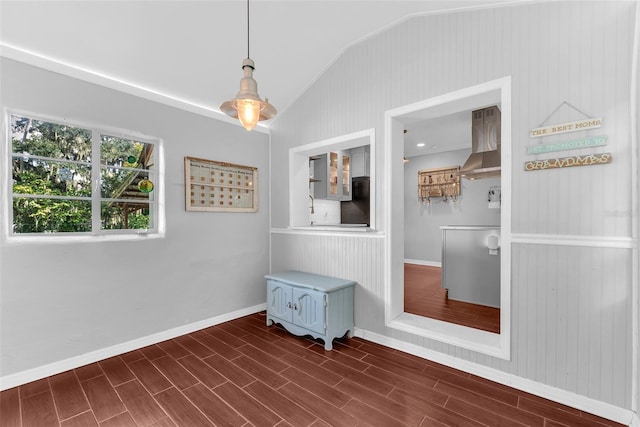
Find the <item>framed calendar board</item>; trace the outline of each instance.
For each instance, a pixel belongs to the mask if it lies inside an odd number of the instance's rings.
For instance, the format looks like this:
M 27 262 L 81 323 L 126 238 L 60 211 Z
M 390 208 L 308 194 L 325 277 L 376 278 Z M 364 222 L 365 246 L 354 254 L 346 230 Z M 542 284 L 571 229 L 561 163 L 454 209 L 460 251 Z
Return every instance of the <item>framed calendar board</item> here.
M 258 172 L 256 167 L 246 166 L 192 157 L 185 157 L 185 207 L 187 211 L 240 212 L 257 212 L 258 192 L 257 186 Z

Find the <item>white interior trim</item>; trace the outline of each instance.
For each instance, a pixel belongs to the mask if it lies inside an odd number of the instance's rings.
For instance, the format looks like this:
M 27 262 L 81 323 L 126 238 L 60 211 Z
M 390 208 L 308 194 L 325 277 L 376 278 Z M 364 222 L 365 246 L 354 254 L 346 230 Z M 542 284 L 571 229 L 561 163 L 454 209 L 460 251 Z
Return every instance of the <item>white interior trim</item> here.
M 608 419 L 626 425 L 640 426 L 637 415 L 627 409 L 622 408 L 587 397 L 521 377 L 483 365 L 451 356 L 410 343 L 355 327 L 354 336 L 411 354 L 456 369 L 520 390 Z
M 165 189 L 165 166 L 164 139 L 136 131 L 104 125 L 96 122 L 80 120 L 73 118 L 63 118 L 52 115 L 37 113 L 30 111 L 5 107 L 2 112 L 4 127 L 0 132 L 4 134 L 7 141 L 11 141 L 10 129 L 11 117 L 13 115 L 77 127 L 104 134 L 122 136 L 154 145 L 156 169 L 153 173 L 155 177 L 155 202 L 149 204 L 153 206 L 155 227 L 151 229 L 106 231 L 94 227 L 95 231 L 83 233 L 55 233 L 11 234 L 12 214 L 9 208 L 12 204 L 13 198 L 11 168 L 7 168 L 5 173 L 0 173 L 0 187 L 5 190 L 5 202 L 2 208 L 2 213 L 7 220 L 1 226 L 0 239 L 8 245 L 37 244 L 57 244 L 65 242 L 72 242 L 76 243 L 85 242 L 141 240 L 164 238 L 166 234 Z M 9 164 L 12 152 L 12 144 L 7 144 L 4 150 L 0 150 L 0 164 L 5 165 Z M 92 199 L 92 204 L 97 202 Z
M 563 246 L 571 246 L 594 247 L 632 249 L 637 248 L 638 244 L 637 238 L 629 237 L 605 236 L 564 235 L 544 234 L 536 234 L 512 233 L 512 243 L 533 244 Z
M 632 237 L 635 242 L 633 249 L 631 278 L 632 282 L 631 291 L 632 319 L 632 341 L 631 345 L 632 361 L 631 409 L 636 413 L 632 425 L 640 427 L 640 418 L 638 414 L 640 410 L 640 306 L 640 252 L 638 248 L 638 241 L 640 230 L 640 211 L 639 189 L 640 172 L 639 168 L 640 158 L 640 149 L 639 145 L 640 131 L 638 127 L 638 119 L 640 98 L 640 0 L 636 0 L 635 10 L 636 14 L 635 20 L 631 67 L 630 98 L 630 134 L 631 152 L 637 156 L 630 155 L 632 180 L 631 185 L 631 205 L 633 210 L 632 215 Z
M 370 192 L 370 229 L 377 229 L 375 206 L 376 206 L 376 174 L 375 167 L 376 163 L 375 134 L 375 127 L 363 130 L 303 145 L 289 149 L 289 227 L 305 227 L 310 226 L 309 211 L 307 207 L 309 191 L 309 157 L 331 151 L 350 149 L 366 145 L 370 145 L 370 188 L 374 190 Z
M 473 328 L 463 326 L 409 313 L 402 313 L 385 325 L 391 328 L 438 341 L 447 344 L 473 351 L 504 359 L 504 355 L 500 345 L 500 334 L 493 333 Z
M 188 324 L 104 348 L 28 370 L 0 377 L 0 391 L 11 388 L 73 369 L 164 341 L 222 323 L 261 311 L 266 310 L 266 303 L 257 305 Z
M 292 228 L 271 228 L 270 233 L 275 234 L 313 235 L 325 235 L 345 237 L 370 238 L 385 238 L 385 233 L 380 231 L 357 232 L 341 231 L 337 226 L 334 231 L 327 228 L 321 227 L 313 228 L 315 227 L 294 227 Z
M 481 353 L 507 360 L 511 358 L 511 176 L 511 76 L 498 79 L 431 98 L 423 101 L 389 110 L 385 112 L 385 135 L 384 150 L 385 154 L 384 193 L 390 198 L 385 201 L 385 230 L 388 234 L 385 247 L 385 325 L 391 328 L 436 340 Z M 460 111 L 491 105 L 499 102 L 502 114 L 501 129 L 502 140 L 501 151 L 501 180 L 503 209 L 501 209 L 501 244 L 500 333 L 496 334 L 404 313 L 402 271 L 397 270 L 402 267 L 397 255 L 403 252 L 403 217 L 397 193 L 401 191 L 394 174 L 402 165 L 401 144 L 397 144 L 403 133 L 402 118 L 409 115 L 415 117 L 417 113 L 433 118 Z
M 410 259 L 404 259 L 404 263 L 407 264 L 411 264 L 436 267 L 442 267 L 441 262 L 429 261 Z

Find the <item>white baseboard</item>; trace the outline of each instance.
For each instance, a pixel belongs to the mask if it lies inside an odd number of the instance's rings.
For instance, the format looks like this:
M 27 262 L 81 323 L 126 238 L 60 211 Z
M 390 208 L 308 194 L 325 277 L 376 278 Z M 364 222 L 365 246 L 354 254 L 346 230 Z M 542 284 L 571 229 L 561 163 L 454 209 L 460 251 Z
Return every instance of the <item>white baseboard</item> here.
M 404 259 L 404 263 L 420 265 L 436 267 L 441 267 L 441 262 L 428 261 L 411 259 Z
M 636 413 L 613 405 L 507 373 L 482 365 L 460 359 L 432 350 L 355 327 L 354 335 L 366 340 L 374 342 L 457 369 L 539 396 L 633 427 L 640 427 L 640 419 Z M 265 310 L 267 305 L 263 303 L 258 305 L 196 322 L 77 356 L 32 369 L 9 375 L 0 378 L 0 391 L 11 388 L 89 364 L 202 329 Z
M 640 419 L 633 411 L 619 407 L 584 396 L 501 371 L 479 364 L 461 359 L 406 342 L 355 327 L 354 335 L 361 338 L 451 367 L 523 391 L 599 416 L 628 426 L 640 427 Z
M 8 375 L 0 378 L 0 391 L 11 388 L 73 369 L 147 346 L 232 320 L 261 311 L 266 310 L 266 303 L 258 305 L 213 317 L 129 341 L 104 348 L 39 367 Z

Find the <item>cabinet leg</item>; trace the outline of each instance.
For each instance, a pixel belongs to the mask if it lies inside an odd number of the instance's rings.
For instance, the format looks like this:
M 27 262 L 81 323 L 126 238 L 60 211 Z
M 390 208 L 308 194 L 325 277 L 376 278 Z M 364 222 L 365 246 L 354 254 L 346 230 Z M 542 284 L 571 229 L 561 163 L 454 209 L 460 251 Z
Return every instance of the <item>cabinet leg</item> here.
M 270 326 L 274 324 L 273 320 L 268 318 L 266 320 L 266 326 Z
M 325 339 L 325 343 L 324 348 L 326 351 L 331 351 L 333 347 L 332 346 L 332 339 Z

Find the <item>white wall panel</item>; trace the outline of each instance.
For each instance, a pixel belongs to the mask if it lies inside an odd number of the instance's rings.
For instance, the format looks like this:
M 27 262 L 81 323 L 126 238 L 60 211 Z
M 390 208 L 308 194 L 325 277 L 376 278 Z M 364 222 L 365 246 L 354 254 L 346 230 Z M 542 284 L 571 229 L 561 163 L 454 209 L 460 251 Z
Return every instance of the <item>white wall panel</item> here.
M 383 258 L 384 240 L 381 236 L 361 236 L 359 232 L 349 236 L 339 236 L 323 233 L 276 231 L 272 233 L 272 272 L 296 270 L 336 277 L 357 282 L 355 290 L 355 302 L 354 313 L 356 325 L 376 323 L 378 328 L 383 326 L 383 319 L 378 314 L 383 308 L 384 284 L 383 280 L 384 264 L 379 261 Z
M 629 94 L 631 46 L 630 32 L 633 27 L 633 14 L 623 13 L 612 4 L 586 2 L 580 4 L 562 3 L 555 5 L 514 8 L 531 11 L 530 25 L 541 24 L 544 31 L 525 25 L 523 33 L 529 34 L 522 49 L 526 54 L 512 52 L 522 60 L 512 71 L 514 79 L 514 134 L 514 193 L 513 232 L 587 235 L 628 236 L 630 232 L 631 211 L 630 200 L 630 179 Z M 589 115 L 603 118 L 603 127 L 587 133 L 583 132 L 536 139 L 528 138 L 527 131 L 541 124 L 565 100 Z M 538 172 L 522 172 L 523 162 L 537 158 L 541 159 L 594 152 L 613 152 L 614 161 L 611 165 Z M 570 140 L 584 136 L 602 134 L 609 136 L 609 144 L 601 149 L 584 149 L 537 156 L 526 155 L 524 147 L 538 142 L 547 143 Z M 583 115 L 565 105 L 545 123 L 552 124 L 581 119 Z M 529 85 L 525 98 L 518 99 L 518 88 Z M 526 81 L 519 80 L 519 70 L 525 74 Z M 518 113 L 519 108 L 528 109 L 526 116 Z M 620 33 L 626 33 L 626 40 L 620 40 Z M 526 195 L 518 190 L 526 187 Z M 620 1 L 616 6 L 626 4 Z
M 111 128 L 126 129 L 162 139 L 165 158 L 165 178 L 159 185 L 165 188 L 166 233 L 164 238 L 115 241 L 68 242 L 34 243 L 0 241 L 0 332 L 2 353 L 0 375 L 4 377 L 58 362 L 264 303 L 265 293 L 263 276 L 268 272 L 269 228 L 268 203 L 269 199 L 268 136 L 260 133 L 248 133 L 241 127 L 173 108 L 11 60 L 0 59 L 0 107 L 16 109 L 74 121 L 100 124 Z M 186 212 L 184 200 L 184 156 L 192 156 L 259 167 L 259 211 L 254 214 Z M 8 150 L 9 143 L 3 134 L 0 144 L 2 150 Z M 1 188 L 2 203 L 6 202 L 6 188 Z M 6 165 L 0 165 L 0 172 L 7 172 Z
M 629 396 L 631 376 L 631 310 L 631 280 L 630 273 L 631 251 L 626 249 L 598 248 L 517 244 L 513 249 L 514 351 L 515 374 L 605 401 L 624 402 Z
M 637 3 L 630 1 L 545 2 L 415 17 L 348 48 L 272 126 L 272 156 L 273 184 L 272 227 L 286 227 L 288 222 L 287 177 L 288 148 L 368 128 L 376 128 L 379 180 L 376 188 L 378 218 L 384 222 L 382 206 L 390 200 L 382 187 L 384 111 L 508 75 L 512 76 L 512 233 L 550 236 L 544 245 L 513 244 L 512 361 L 503 361 L 380 326 L 384 315 L 382 279 L 359 282 L 357 327 L 589 397 L 625 408 L 631 408 L 631 249 L 606 248 L 606 238 L 633 238 L 631 225 L 637 208 L 631 201 L 632 182 L 630 123 L 630 93 L 633 30 Z M 353 251 L 353 238 L 274 235 L 272 245 L 273 267 L 301 266 L 310 271 L 341 275 L 357 265 L 381 273 L 382 253 L 372 252 L 373 260 Z M 530 140 L 529 130 L 541 124 L 564 100 L 604 122 L 598 130 Z M 590 153 L 613 152 L 613 164 L 533 172 L 524 172 L 524 161 Z M 533 156 L 526 154 L 526 145 L 570 140 L 593 135 L 608 135 L 609 143 L 604 147 Z M 564 246 L 553 242 L 556 235 L 604 238 L 603 247 Z M 551 124 L 581 119 L 582 114 L 564 105 L 546 123 Z M 335 265 L 325 256 L 339 252 L 346 258 Z M 310 255 L 301 261 L 300 250 Z

